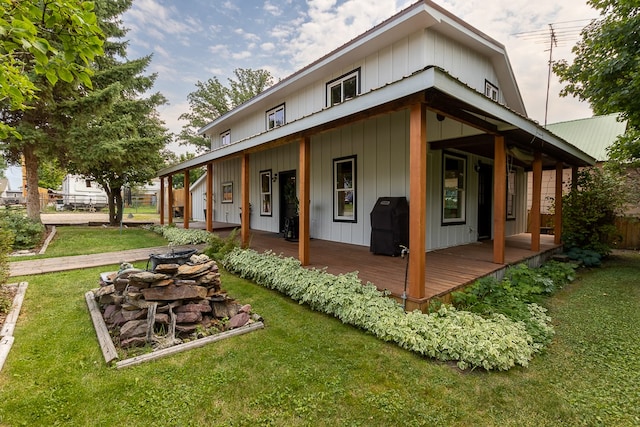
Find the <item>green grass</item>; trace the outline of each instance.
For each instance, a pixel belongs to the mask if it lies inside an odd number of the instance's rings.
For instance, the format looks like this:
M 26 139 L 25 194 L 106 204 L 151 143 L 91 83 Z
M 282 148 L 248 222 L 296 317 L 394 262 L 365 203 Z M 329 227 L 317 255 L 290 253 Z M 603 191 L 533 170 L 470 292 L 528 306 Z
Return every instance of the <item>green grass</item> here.
M 168 241 L 156 233 L 137 227 L 122 228 L 118 227 L 86 226 L 61 226 L 56 228 L 56 235 L 49 245 L 44 255 L 24 257 L 14 260 L 18 261 L 30 259 L 47 258 L 118 251 L 124 250 L 168 245 Z
M 265 319 L 265 329 L 152 362 L 118 371 L 105 365 L 82 294 L 97 285 L 98 272 L 114 270 L 116 266 L 20 278 L 30 283 L 15 334 L 15 342 L 0 377 L 0 425 L 145 426 L 155 423 L 166 425 L 256 426 L 260 425 L 323 426 L 432 426 L 519 426 L 640 425 L 640 351 L 637 341 L 640 334 L 640 255 L 628 255 L 607 261 L 604 268 L 580 273 L 580 278 L 547 302 L 558 333 L 548 351 L 536 357 L 528 368 L 515 368 L 508 372 L 462 372 L 450 365 L 424 359 L 311 310 L 278 294 L 227 274 L 223 274 L 223 286 L 242 303 L 250 303 Z

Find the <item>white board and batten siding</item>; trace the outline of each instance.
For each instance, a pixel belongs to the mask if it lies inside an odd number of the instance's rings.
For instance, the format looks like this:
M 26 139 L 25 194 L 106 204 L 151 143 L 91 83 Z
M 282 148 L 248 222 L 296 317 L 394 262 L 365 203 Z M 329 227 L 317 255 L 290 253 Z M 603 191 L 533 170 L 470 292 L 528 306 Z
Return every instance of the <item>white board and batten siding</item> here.
M 326 84 L 331 81 L 360 68 L 360 94 L 362 95 L 408 76 L 428 66 L 436 66 L 445 69 L 453 76 L 480 92 L 484 92 L 485 79 L 499 87 L 498 79 L 490 59 L 441 34 L 426 29 L 414 33 L 376 51 L 362 58 L 355 58 L 350 62 L 332 70 L 327 74 L 296 92 L 281 96 L 274 95 L 260 101 L 252 113 L 238 121 L 228 121 L 212 131 L 212 147 L 217 148 L 221 146 L 220 133 L 231 130 L 231 141 L 238 141 L 266 132 L 266 112 L 280 105 L 285 104 L 285 120 L 289 123 L 320 111 L 326 108 Z

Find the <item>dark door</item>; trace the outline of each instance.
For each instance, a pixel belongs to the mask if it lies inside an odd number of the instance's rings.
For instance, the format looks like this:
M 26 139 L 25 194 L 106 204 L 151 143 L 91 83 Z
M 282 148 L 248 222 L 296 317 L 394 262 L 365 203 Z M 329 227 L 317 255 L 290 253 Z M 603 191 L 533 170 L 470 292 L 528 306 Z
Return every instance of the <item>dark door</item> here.
M 479 164 L 478 181 L 478 215 L 477 220 L 478 236 L 478 240 L 485 240 L 491 238 L 492 224 L 492 213 L 493 169 L 491 165 Z
M 279 192 L 280 197 L 279 202 L 280 209 L 279 212 L 279 229 L 281 233 L 284 233 L 287 219 L 297 218 L 298 212 L 296 177 L 296 170 L 289 170 L 291 171 L 278 172 Z

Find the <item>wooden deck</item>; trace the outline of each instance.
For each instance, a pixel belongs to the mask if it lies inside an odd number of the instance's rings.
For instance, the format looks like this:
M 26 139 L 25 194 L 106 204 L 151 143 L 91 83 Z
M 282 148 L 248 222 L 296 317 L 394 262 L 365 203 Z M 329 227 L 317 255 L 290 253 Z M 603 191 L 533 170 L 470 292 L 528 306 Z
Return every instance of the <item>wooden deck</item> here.
M 481 277 L 494 274 L 500 278 L 507 266 L 527 261 L 532 267 L 558 250 L 560 246 L 553 244 L 553 235 L 541 235 L 541 252 L 530 251 L 530 234 L 524 233 L 506 238 L 505 265 L 492 263 L 493 250 L 491 241 L 480 242 L 427 252 L 426 257 L 426 271 L 425 298 L 421 300 L 407 299 L 407 309 L 425 309 L 432 298 L 448 301 L 448 295 L 453 291 L 471 283 Z M 390 291 L 393 297 L 401 301 L 404 290 L 407 258 L 371 254 L 368 247 L 313 239 L 310 242 L 310 267 L 326 268 L 329 273 L 338 274 L 356 271 L 363 283 L 372 282 L 378 289 Z M 270 250 L 283 256 L 298 257 L 298 242 L 286 241 L 280 234 L 251 230 L 250 247 L 259 252 Z M 213 231 L 222 235 L 228 233 L 229 228 L 218 223 L 218 228 Z

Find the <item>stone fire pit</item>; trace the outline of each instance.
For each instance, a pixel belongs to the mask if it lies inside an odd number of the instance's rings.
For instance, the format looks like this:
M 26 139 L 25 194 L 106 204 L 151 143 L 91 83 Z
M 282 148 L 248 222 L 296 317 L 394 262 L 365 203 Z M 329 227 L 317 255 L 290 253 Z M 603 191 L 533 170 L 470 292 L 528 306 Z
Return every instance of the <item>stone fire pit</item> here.
M 120 347 L 120 353 L 129 352 L 138 347 L 151 347 L 154 351 L 116 363 L 116 367 L 122 367 L 203 345 L 221 339 L 264 327 L 260 316 L 253 313 L 250 305 L 242 305 L 228 295 L 222 288 L 217 263 L 204 255 L 198 255 L 194 253 L 187 258 L 183 253 L 173 263 L 170 254 L 166 256 L 151 255 L 163 261 L 161 263 L 153 262 L 151 271 L 134 268 L 129 264 L 123 262 L 119 271 L 101 274 L 99 287 L 85 295 L 107 364 L 120 357 L 115 347 Z

